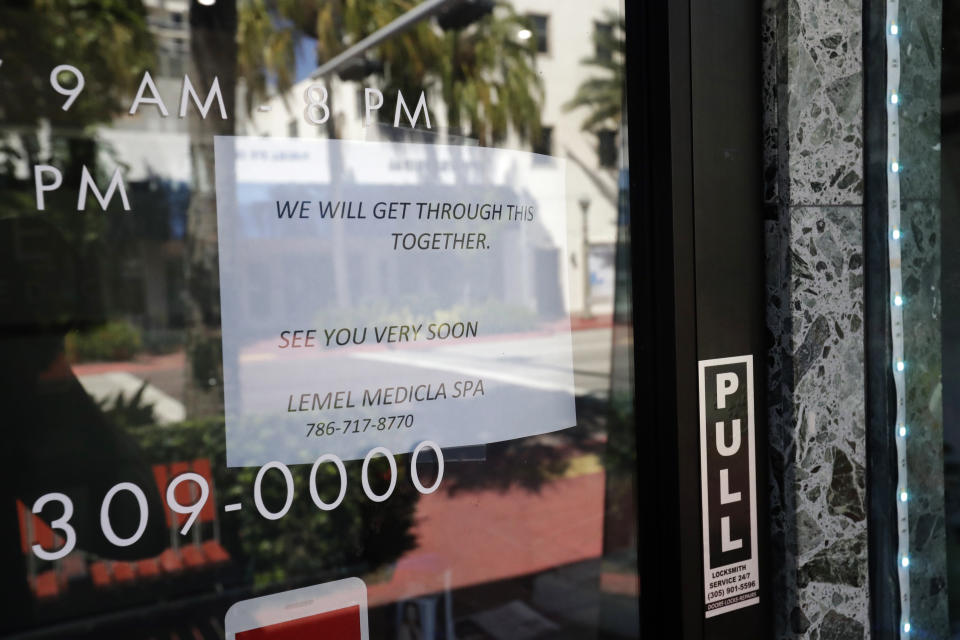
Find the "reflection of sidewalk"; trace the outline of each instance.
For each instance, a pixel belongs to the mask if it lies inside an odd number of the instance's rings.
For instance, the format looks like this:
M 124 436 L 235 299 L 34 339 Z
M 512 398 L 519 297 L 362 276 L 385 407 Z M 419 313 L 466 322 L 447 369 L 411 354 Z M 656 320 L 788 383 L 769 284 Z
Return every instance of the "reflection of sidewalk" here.
M 613 327 L 613 318 L 612 314 L 606 314 L 604 315 L 598 315 L 587 317 L 576 315 L 571 316 L 570 322 L 572 331 L 577 331 L 593 329 L 608 328 Z
M 516 486 L 504 492 L 493 489 L 462 491 L 452 495 L 441 490 L 434 494 L 420 497 L 416 512 L 418 548 L 400 559 L 388 582 L 368 584 L 370 607 L 420 595 L 497 581 L 547 570 L 601 555 L 604 494 L 604 472 L 593 472 L 580 475 L 563 477 L 549 481 L 537 492 Z
M 85 391 L 99 403 L 106 401 L 109 409 L 121 393 L 127 402 L 136 394 L 145 381 L 125 371 L 116 371 L 111 372 L 77 376 Z M 153 405 L 153 412 L 156 423 L 165 424 L 183 421 L 185 417 L 185 409 L 182 403 L 154 386 L 147 384 L 141 396 L 141 405 Z
M 129 361 L 81 363 L 72 365 L 71 369 L 89 395 L 99 402 L 105 400 L 111 403 L 115 401 L 118 393 L 122 393 L 128 401 L 139 389 L 145 380 L 149 383 L 142 396 L 142 403 L 154 405 L 154 413 L 158 423 L 163 424 L 181 421 L 185 418 L 185 410 L 182 401 L 183 385 L 186 363 L 185 353 L 181 352 L 158 356 L 147 356 Z
M 183 350 L 173 353 L 164 355 L 139 357 L 134 360 L 130 360 L 111 362 L 90 362 L 71 365 L 71 369 L 79 376 L 117 371 L 125 371 L 131 373 L 146 373 L 174 369 L 182 369 L 186 364 L 186 358 Z

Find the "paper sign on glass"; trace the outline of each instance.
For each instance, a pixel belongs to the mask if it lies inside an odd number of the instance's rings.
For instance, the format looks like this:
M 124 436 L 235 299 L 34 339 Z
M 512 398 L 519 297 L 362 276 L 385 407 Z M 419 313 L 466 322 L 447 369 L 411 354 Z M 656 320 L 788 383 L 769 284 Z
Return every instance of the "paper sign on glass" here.
M 325 140 L 216 137 L 215 144 L 227 454 L 228 466 L 311 462 L 325 452 L 356 460 L 378 445 L 402 454 L 428 439 L 443 447 L 488 443 L 567 428 L 576 425 L 566 268 L 566 207 L 563 160 L 535 154 L 476 147 Z

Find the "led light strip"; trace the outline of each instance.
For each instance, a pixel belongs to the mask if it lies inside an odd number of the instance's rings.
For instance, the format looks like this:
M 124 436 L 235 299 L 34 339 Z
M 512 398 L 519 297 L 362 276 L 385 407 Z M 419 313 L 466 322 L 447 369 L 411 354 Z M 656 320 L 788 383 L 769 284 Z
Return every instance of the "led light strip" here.
M 906 365 L 904 357 L 903 309 L 901 258 L 901 240 L 903 236 L 900 225 L 900 173 L 902 169 L 899 160 L 899 113 L 900 51 L 898 14 L 899 0 L 888 0 L 886 26 L 887 62 L 887 88 L 886 97 L 887 119 L 887 150 L 888 156 L 887 179 L 889 239 L 892 365 L 896 397 L 896 421 L 897 479 L 898 573 L 901 605 L 900 638 L 909 637 L 911 631 L 910 614 L 910 568 L 906 438 L 908 434 L 905 406 L 905 383 Z

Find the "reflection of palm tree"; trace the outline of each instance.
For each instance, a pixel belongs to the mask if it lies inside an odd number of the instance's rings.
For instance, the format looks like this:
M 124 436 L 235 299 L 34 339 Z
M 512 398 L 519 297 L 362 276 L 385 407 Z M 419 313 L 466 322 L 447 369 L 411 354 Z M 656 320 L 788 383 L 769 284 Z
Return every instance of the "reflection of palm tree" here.
M 367 70 L 381 78 L 380 87 L 387 97 L 402 89 L 406 100 L 416 100 L 421 90 L 437 90 L 443 97 L 450 127 L 487 145 L 503 139 L 511 126 L 521 139 L 535 138 L 539 133 L 543 86 L 536 72 L 534 42 L 518 40 L 516 34 L 528 26 L 508 3 L 500 3 L 488 14 L 466 26 L 444 30 L 425 20 L 376 47 Z M 273 14 L 264 0 L 252 0 L 240 8 L 239 35 L 241 69 L 252 97 L 264 93 L 268 78 L 274 78 L 279 92 L 288 89 L 293 81 L 294 47 L 301 34 L 316 38 L 318 59 L 327 60 L 399 17 L 418 4 L 411 0 L 372 0 L 368 2 L 277 0 Z M 393 118 L 385 109 L 381 111 L 383 118 Z
M 113 0 L 90 0 L 81 4 L 64 0 L 0 2 L 0 49 L 3 65 L 0 74 L 0 179 L 4 187 L 0 200 L 3 218 L 36 217 L 32 166 L 51 163 L 63 172 L 63 185 L 78 185 L 83 165 L 99 177 L 113 167 L 100 168 L 103 146 L 96 141 L 95 127 L 123 113 L 142 75 L 153 62 L 153 39 L 147 27 L 145 10 L 140 2 L 117 2 Z M 102 216 L 77 216 L 75 192 L 65 188 L 47 195 L 47 209 L 42 217 L 70 240 L 74 256 L 78 256 L 73 273 L 76 283 L 91 275 L 88 269 L 103 256 L 115 254 L 115 249 L 105 249 L 107 227 L 116 221 Z M 67 98 L 51 89 L 47 76 L 54 67 L 66 63 L 73 65 L 84 74 L 85 87 L 66 112 L 61 108 Z M 31 168 L 29 179 L 18 179 L 15 170 L 18 164 Z M 58 80 L 66 87 L 73 87 L 76 81 L 71 73 L 63 73 Z M 44 135 L 56 140 L 56 144 L 47 144 Z M 89 260 L 84 264 L 78 257 L 86 256 Z M 42 133 L 49 124 L 49 134 Z
M 572 99 L 563 106 L 567 111 L 582 107 L 588 109 L 589 114 L 582 124 L 582 130 L 593 132 L 604 130 L 619 129 L 623 108 L 624 62 L 623 56 L 625 27 L 623 19 L 609 10 L 605 15 L 605 28 L 598 28 L 594 34 L 595 52 L 593 56 L 583 59 L 582 64 L 599 68 L 605 72 L 601 75 L 590 78 L 582 82 Z
M 543 95 L 542 84 L 535 68 L 535 45 L 532 39 L 522 43 L 516 39 L 516 34 L 527 25 L 508 4 L 502 4 L 498 12 L 481 19 L 473 28 L 447 31 L 444 39 L 442 55 L 442 89 L 451 128 L 461 128 L 465 135 L 479 139 L 481 146 L 503 140 L 510 124 L 521 139 L 536 139 L 540 132 L 540 114 Z

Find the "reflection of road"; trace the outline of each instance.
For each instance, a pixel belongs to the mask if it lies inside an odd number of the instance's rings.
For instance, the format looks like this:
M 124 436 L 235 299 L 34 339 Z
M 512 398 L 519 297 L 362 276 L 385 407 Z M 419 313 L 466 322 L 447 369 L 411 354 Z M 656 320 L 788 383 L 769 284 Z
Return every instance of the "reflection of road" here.
M 577 395 L 593 395 L 606 398 L 609 394 L 610 384 L 612 341 L 612 328 L 587 329 L 573 332 L 573 355 L 575 384 L 577 391 Z
M 533 337 L 524 339 L 522 346 L 510 345 L 513 356 L 508 359 L 511 365 L 510 373 L 503 372 L 503 356 L 496 348 L 496 343 L 479 342 L 458 347 L 455 353 L 433 352 L 418 353 L 414 365 L 425 369 L 454 372 L 467 376 L 489 379 L 541 389 L 561 390 L 566 388 L 562 357 L 553 347 L 553 337 Z M 573 360 L 576 395 L 593 395 L 604 398 L 609 395 L 612 329 L 608 328 L 597 328 L 573 332 Z M 410 354 L 399 351 L 372 351 L 353 355 L 357 358 L 389 364 L 411 364 Z
M 89 394 L 99 401 L 106 398 L 115 399 L 120 392 L 128 399 L 135 393 L 144 380 L 150 382 L 144 394 L 144 401 L 155 403 L 160 424 L 183 419 L 183 399 L 187 363 L 182 353 L 167 356 L 153 357 L 136 362 L 97 363 L 74 365 L 74 371 Z M 577 395 L 591 395 L 601 398 L 608 397 L 609 390 L 612 329 L 608 327 L 572 331 L 574 376 Z M 542 348 L 546 338 L 533 338 L 528 341 L 517 361 L 522 367 L 522 384 L 550 389 L 562 387 L 558 364 L 552 361 L 551 353 Z M 455 363 L 438 358 L 429 361 L 432 368 L 470 373 L 482 372 L 481 378 L 502 379 L 504 375 L 498 369 L 496 359 L 499 354 L 487 344 L 479 343 L 467 348 Z M 403 362 L 403 353 L 389 351 L 385 352 L 364 354 L 363 358 L 379 360 L 385 364 Z

